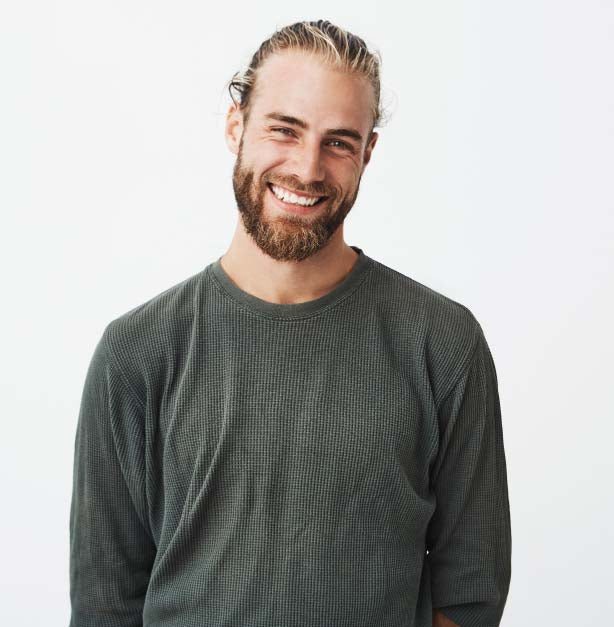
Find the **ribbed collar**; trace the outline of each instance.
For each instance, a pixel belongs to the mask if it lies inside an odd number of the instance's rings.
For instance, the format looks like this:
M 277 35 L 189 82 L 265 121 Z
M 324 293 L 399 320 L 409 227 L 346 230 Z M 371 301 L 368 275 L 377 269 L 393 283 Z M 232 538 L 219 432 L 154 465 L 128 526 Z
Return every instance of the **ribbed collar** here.
M 221 262 L 221 256 L 207 267 L 213 279 L 222 290 L 235 301 L 252 311 L 270 318 L 293 319 L 311 316 L 333 306 L 342 300 L 356 289 L 365 277 L 367 272 L 372 266 L 372 259 L 364 253 L 362 249 L 353 245 L 351 246 L 359 255 L 350 271 L 340 283 L 328 293 L 316 299 L 300 303 L 290 304 L 273 303 L 259 298 L 243 290 L 236 285 L 222 267 Z

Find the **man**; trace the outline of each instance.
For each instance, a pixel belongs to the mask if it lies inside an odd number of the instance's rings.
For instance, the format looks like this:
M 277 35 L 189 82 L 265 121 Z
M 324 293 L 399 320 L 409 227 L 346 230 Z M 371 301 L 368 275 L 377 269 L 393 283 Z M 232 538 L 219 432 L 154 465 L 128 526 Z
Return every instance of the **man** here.
M 204 269 L 109 323 L 103 332 L 87 373 L 76 436 L 73 493 L 70 515 L 72 627 L 114 626 L 306 626 L 491 627 L 499 624 L 509 589 L 511 540 L 505 457 L 495 367 L 480 324 L 467 308 L 377 261 L 343 240 L 343 222 L 356 200 L 361 177 L 376 145 L 379 104 L 379 66 L 361 39 L 325 21 L 288 25 L 260 47 L 245 75 L 233 83 L 242 96 L 228 111 L 225 140 L 237 158 L 232 180 L 240 218 L 228 251 Z

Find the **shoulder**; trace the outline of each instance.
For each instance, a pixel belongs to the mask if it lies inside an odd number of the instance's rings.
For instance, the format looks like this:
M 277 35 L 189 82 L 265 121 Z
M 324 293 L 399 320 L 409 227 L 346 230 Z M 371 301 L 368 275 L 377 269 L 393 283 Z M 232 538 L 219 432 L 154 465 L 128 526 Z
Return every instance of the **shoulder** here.
M 482 329 L 475 315 L 466 305 L 431 287 L 376 260 L 374 266 L 372 290 L 375 299 L 387 313 L 396 330 L 414 350 L 427 372 L 436 402 L 445 396 L 449 387 L 466 367 L 482 335 Z
M 176 363 L 176 357 L 189 343 L 195 321 L 198 317 L 200 288 L 205 270 L 201 270 L 178 283 L 173 285 L 113 319 L 105 327 L 101 340 L 111 359 L 142 400 L 146 395 L 147 381 L 153 374 L 157 380 L 171 364 Z

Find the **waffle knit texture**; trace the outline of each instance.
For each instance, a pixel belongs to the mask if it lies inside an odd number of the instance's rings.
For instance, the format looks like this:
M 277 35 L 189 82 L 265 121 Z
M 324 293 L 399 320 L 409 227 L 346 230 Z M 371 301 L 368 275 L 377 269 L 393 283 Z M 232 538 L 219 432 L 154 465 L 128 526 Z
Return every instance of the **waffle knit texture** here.
M 432 627 L 432 608 L 438 608 L 461 627 L 497 627 L 501 620 L 511 577 L 511 531 L 503 435 L 495 366 L 481 326 L 465 306 L 367 256 L 361 248 L 351 246 L 359 255 L 352 269 L 334 289 L 318 299 L 296 304 L 278 304 L 262 300 L 238 288 L 216 259 L 199 272 L 109 322 L 96 345 L 85 379 L 75 436 L 72 499 L 69 513 L 71 627 Z

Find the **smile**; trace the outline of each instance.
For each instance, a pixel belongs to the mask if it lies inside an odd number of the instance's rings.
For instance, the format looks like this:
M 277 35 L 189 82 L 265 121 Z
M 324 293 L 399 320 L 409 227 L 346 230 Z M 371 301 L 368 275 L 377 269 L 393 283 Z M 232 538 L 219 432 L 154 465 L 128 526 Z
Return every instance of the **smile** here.
M 267 193 L 269 194 L 274 205 L 286 212 L 293 214 L 305 215 L 313 213 L 319 210 L 320 206 L 324 204 L 328 200 L 327 196 L 322 197 L 312 204 L 304 204 L 300 202 L 291 202 L 290 199 L 286 200 L 282 200 L 273 192 L 272 185 L 267 183 Z M 283 198 L 288 198 L 285 194 Z
M 267 185 L 275 197 L 279 200 L 287 204 L 291 204 L 306 207 L 310 207 L 319 203 L 328 196 L 311 196 L 300 193 L 296 193 L 277 185 L 268 182 Z

